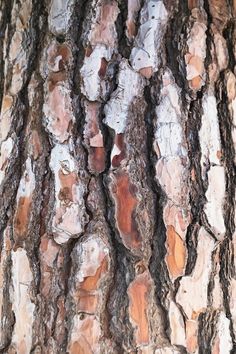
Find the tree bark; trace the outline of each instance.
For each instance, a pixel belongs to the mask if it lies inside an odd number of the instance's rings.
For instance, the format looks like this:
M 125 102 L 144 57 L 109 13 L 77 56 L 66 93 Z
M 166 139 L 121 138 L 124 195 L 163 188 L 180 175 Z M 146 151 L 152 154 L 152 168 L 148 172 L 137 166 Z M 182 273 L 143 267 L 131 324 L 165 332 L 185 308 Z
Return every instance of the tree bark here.
M 235 194 L 236 88 L 235 64 L 236 52 L 236 1 L 232 0 L 79 0 L 0 0 L 0 98 L 1 102 L 0 137 L 0 353 L 39 353 L 104 354 L 114 353 L 163 354 L 191 353 L 216 354 L 236 353 L 236 272 Z

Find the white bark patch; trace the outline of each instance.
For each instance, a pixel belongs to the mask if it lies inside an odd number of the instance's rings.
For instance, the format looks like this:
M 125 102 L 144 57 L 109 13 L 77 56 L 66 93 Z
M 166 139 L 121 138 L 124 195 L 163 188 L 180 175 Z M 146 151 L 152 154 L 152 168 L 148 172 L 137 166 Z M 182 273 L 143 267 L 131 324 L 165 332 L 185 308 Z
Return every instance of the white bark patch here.
M 7 169 L 8 169 L 8 163 L 12 152 L 14 147 L 14 142 L 12 138 L 10 136 L 8 139 L 1 144 L 0 157 L 0 185 L 1 185 L 5 177 Z
M 189 172 L 188 167 L 189 163 L 187 153 L 187 144 L 185 136 L 185 118 L 182 112 L 180 99 L 181 95 L 181 90 L 176 84 L 173 76 L 170 70 L 166 70 L 162 77 L 162 86 L 160 91 L 159 104 L 156 108 L 156 125 L 154 146 L 158 159 L 156 165 L 156 178 L 165 193 L 167 198 L 167 202 L 164 209 L 163 219 L 167 229 L 167 238 L 166 245 L 167 253 L 166 262 L 170 277 L 173 281 L 184 273 L 186 252 L 184 242 L 186 235 L 187 228 L 191 219 L 189 200 Z M 179 248 L 177 253 L 175 253 L 175 248 L 178 242 Z
M 111 96 L 111 98 L 104 108 L 105 116 L 106 116 L 104 122 L 111 128 L 115 130 L 116 134 L 123 133 L 125 130 L 128 113 L 130 106 L 134 99 L 142 95 L 145 82 L 141 75 L 137 73 L 131 68 L 126 60 L 123 60 L 120 64 L 120 69 L 118 77 L 118 86 Z
M 185 330 L 185 326 L 182 314 L 181 313 L 176 304 L 172 301 L 171 300 L 169 307 L 169 312 L 168 312 L 170 324 L 171 334 L 171 344 L 176 345 L 181 345 L 185 347 L 186 345 Z
M 132 66 L 136 71 L 138 71 L 144 68 L 151 67 L 155 73 L 156 72 L 160 63 L 159 52 L 162 44 L 162 40 L 165 33 L 165 27 L 168 18 L 168 14 L 166 9 L 162 1 L 147 0 L 141 12 L 140 20 L 141 24 L 135 41 L 135 46 L 132 50 L 130 58 Z
M 206 32 L 207 28 L 206 23 L 206 14 L 203 8 L 199 9 L 195 7 L 192 11 L 192 15 L 190 19 L 194 22 L 189 33 L 187 41 L 188 50 L 185 56 L 186 69 L 187 75 L 187 80 L 189 80 L 190 87 L 195 90 L 199 90 L 205 81 L 205 72 L 204 63 L 206 56 Z
M 223 166 L 212 166 L 208 172 L 208 188 L 206 194 L 207 202 L 204 209 L 209 223 L 216 237 L 220 240 L 222 240 L 226 231 L 225 226 L 223 212 L 223 206 L 225 194 L 225 172 Z
M 236 300 L 235 302 L 236 296 L 236 279 L 231 279 L 231 282 L 229 290 L 230 297 L 230 301 L 229 303 L 230 307 L 230 311 L 232 318 L 233 328 L 235 332 L 236 330 Z
M 156 108 L 157 122 L 157 126 L 156 130 L 155 135 L 160 152 L 160 156 L 166 157 L 173 156 L 187 156 L 186 145 L 184 138 L 184 128 L 182 119 L 181 114 L 182 114 L 179 99 L 181 93 L 179 87 L 175 84 L 174 79 L 170 71 L 166 70 L 162 78 L 163 84 L 161 91 L 161 99 L 160 104 Z
M 82 183 L 80 183 L 77 176 L 78 172 L 78 168 L 75 160 L 71 154 L 68 147 L 64 145 L 57 145 L 52 149 L 50 163 L 50 167 L 54 175 L 55 181 L 55 214 L 52 223 L 52 229 L 55 234 L 55 241 L 60 244 L 65 243 L 72 237 L 78 237 L 83 230 L 86 220 L 86 214 L 83 197 L 85 192 L 85 189 Z
M 46 99 L 43 107 L 43 111 L 45 115 L 45 124 L 48 130 L 52 135 L 55 141 L 62 143 L 66 141 L 69 137 L 71 128 L 75 120 L 72 109 L 72 101 L 70 95 L 70 90 L 64 85 L 56 85 L 52 91 L 47 93 Z
M 170 71 L 166 71 L 163 76 L 162 81 L 163 82 L 160 94 L 161 97 L 160 104 L 156 107 L 157 123 L 155 135 L 155 143 L 158 147 L 159 157 L 156 167 L 156 176 L 166 193 L 168 197 L 174 204 L 178 205 L 183 204 L 183 195 L 185 200 L 184 204 L 187 204 L 187 157 L 186 142 L 184 138 L 184 121 L 182 121 L 180 104 L 179 102 L 180 90 L 176 84 Z
M 128 0 L 128 12 L 126 24 L 127 30 L 126 29 L 126 34 L 129 39 L 132 39 L 135 34 L 136 30 L 135 22 L 136 22 L 140 8 L 141 4 L 141 1 L 139 0 Z
M 74 3 L 74 0 L 51 0 L 51 4 L 50 7 L 48 20 L 49 26 L 49 30 L 55 35 L 60 35 L 64 34 L 68 31 L 70 19 L 72 15 Z
M 101 84 L 101 80 L 99 75 L 99 71 L 101 67 L 103 57 L 107 61 L 111 60 L 112 50 L 108 49 L 103 45 L 97 45 L 93 50 L 89 57 L 85 56 L 83 65 L 80 72 L 83 79 L 81 89 L 83 94 L 91 101 L 95 101 L 99 99 L 102 94 L 103 88 Z
M 165 192 L 169 200 L 174 204 L 178 206 L 182 205 L 186 207 L 188 198 L 188 186 L 187 181 L 186 171 L 182 164 L 182 160 L 180 157 L 176 156 L 177 157 L 161 158 L 159 159 L 156 165 L 156 177 L 161 186 Z
M 17 196 L 16 198 L 18 203 L 20 198 L 23 197 L 31 197 L 33 192 L 34 192 L 35 186 L 35 176 L 32 167 L 32 163 L 30 158 L 28 157 L 26 161 L 24 174 L 23 175 L 20 181 L 19 187 L 17 192 Z
M 32 273 L 30 267 L 28 258 L 25 250 L 18 248 L 17 251 L 11 253 L 12 257 L 12 274 L 13 290 L 11 295 L 12 301 L 12 306 L 15 316 L 15 322 L 12 339 L 12 344 L 15 348 L 19 354 L 30 353 L 31 349 L 32 341 L 32 327 L 34 318 L 33 313 L 34 315 L 35 305 L 31 302 L 30 293 L 30 286 L 33 279 Z
M 230 354 L 233 347 L 233 345 L 230 330 L 230 321 L 226 316 L 224 312 L 220 312 L 220 313 L 217 324 L 217 329 L 218 331 L 216 339 L 217 343 L 217 348 L 219 348 L 219 354 Z
M 111 160 L 112 162 L 113 158 L 121 153 L 121 151 L 117 145 L 115 144 L 114 143 L 111 153 Z
M 203 99 L 203 109 L 202 124 L 199 133 L 199 137 L 201 149 L 201 161 L 202 177 L 205 178 L 206 168 L 207 163 L 213 164 L 220 165 L 221 145 L 218 116 L 217 111 L 217 104 L 215 96 L 206 94 Z
M 112 0 L 107 1 L 101 0 L 94 0 L 92 6 L 97 9 L 94 12 L 95 15 L 92 18 L 88 20 L 90 29 L 89 28 L 88 39 L 92 46 L 96 46 L 98 44 L 103 44 L 109 48 L 115 48 L 117 45 L 117 35 L 115 22 L 119 13 L 119 8 L 117 2 Z
M 178 350 L 170 347 L 166 347 L 162 348 L 156 349 L 154 353 L 157 354 L 180 354 L 182 353 Z M 143 353 L 147 354 L 151 354 L 150 353 L 149 351 L 145 352 L 143 350 Z
M 91 147 L 104 147 L 103 138 L 103 136 L 100 130 L 99 129 L 99 133 L 93 137 L 89 139 L 89 143 Z
M 216 97 L 211 94 L 206 94 L 203 99 L 203 109 L 202 124 L 199 133 L 199 138 L 201 149 L 201 162 L 202 178 L 208 180 L 208 187 L 206 194 L 207 201 L 205 207 L 205 212 L 212 230 L 217 238 L 222 239 L 225 232 L 225 227 L 223 213 L 223 207 L 225 192 L 225 178 L 224 169 L 221 165 L 221 143 L 217 109 Z
M 79 271 L 77 275 L 78 281 L 81 282 L 87 277 L 95 275 L 102 262 L 109 252 L 109 250 L 101 239 L 98 238 L 93 235 L 89 237 L 86 241 L 79 244 L 77 253 L 81 256 L 79 261 L 80 265 Z
M 76 314 L 73 319 L 72 323 L 72 327 L 69 341 L 68 346 L 68 353 L 76 353 L 78 349 L 83 350 L 87 353 L 93 353 L 97 354 L 101 353 L 100 348 L 99 340 L 102 334 L 100 322 L 97 319 L 95 315 L 86 315 L 84 319 L 80 319 L 80 315 Z
M 191 275 L 183 277 L 180 281 L 180 286 L 176 296 L 176 300 L 182 307 L 189 320 L 192 319 L 206 309 L 208 304 L 207 297 L 208 286 L 210 273 L 211 273 L 212 265 L 211 257 L 215 244 L 211 236 L 206 232 L 204 228 L 201 228 L 198 235 L 197 258 L 195 266 L 193 271 Z
M 0 119 L 0 145 L 7 137 L 9 132 L 10 132 L 12 117 L 12 111 L 13 101 L 13 97 L 9 95 L 5 95 L 3 98 L 2 103 Z
M 25 32 L 29 24 L 32 8 L 32 4 L 31 0 L 26 0 L 21 2 L 20 9 L 18 13 L 13 11 L 12 16 L 13 22 L 15 22 L 16 29 L 11 40 L 9 52 L 9 61 L 13 66 L 12 79 L 10 89 L 11 94 L 15 95 L 19 92 L 22 87 L 23 83 L 23 75 L 27 68 L 27 61 L 29 54 L 28 43 L 26 46 L 25 40 L 26 36 Z
M 10 237 L 11 227 L 7 226 L 4 231 L 3 233 L 2 240 L 2 246 L 0 260 L 0 347 L 3 348 L 5 347 L 6 343 L 5 344 L 6 338 L 6 334 L 8 330 L 6 323 L 6 316 L 3 310 L 5 304 L 9 299 L 6 298 L 6 294 L 5 292 L 6 286 L 6 282 L 8 275 L 8 270 L 9 262 L 8 264 L 10 253 L 9 251 L 10 247 L 10 243 L 9 241 Z
M 232 125 L 231 134 L 235 151 L 236 151 L 236 80 L 235 76 L 232 72 L 228 72 L 227 79 L 227 93 L 229 101 L 229 109 L 232 119 Z M 235 165 L 236 163 L 236 155 L 234 159 Z
M 216 55 L 218 66 L 219 70 L 221 71 L 227 68 L 229 59 L 227 45 L 225 38 L 219 33 L 216 27 L 212 24 L 211 27 L 211 29 L 214 34 L 213 38 L 214 40 L 214 44 Z
M 232 133 L 231 132 L 235 151 L 236 151 L 236 97 L 232 102 L 232 109 L 233 115 L 232 113 L 233 118 L 233 122 Z M 236 164 L 236 156 L 234 160 L 235 162 Z

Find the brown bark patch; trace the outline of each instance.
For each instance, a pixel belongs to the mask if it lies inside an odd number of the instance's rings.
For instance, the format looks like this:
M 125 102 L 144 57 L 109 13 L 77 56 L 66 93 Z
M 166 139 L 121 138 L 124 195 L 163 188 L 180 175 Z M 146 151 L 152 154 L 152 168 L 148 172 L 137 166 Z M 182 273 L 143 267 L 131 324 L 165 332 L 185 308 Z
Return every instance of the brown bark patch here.
M 10 109 L 12 105 L 13 101 L 13 98 L 11 96 L 7 95 L 6 94 L 3 98 L 2 105 L 2 112 L 4 112 Z
M 114 186 L 113 191 L 115 195 L 116 205 L 116 218 L 117 224 L 121 234 L 122 239 L 124 243 L 127 247 L 136 249 L 140 247 L 141 241 L 133 215 L 137 206 L 138 202 L 135 193 L 135 186 L 130 183 L 129 176 L 126 174 L 118 174 L 116 177 L 116 181 Z
M 29 223 L 30 211 L 32 202 L 32 198 L 30 197 L 20 197 L 18 203 L 18 205 L 14 222 L 14 230 L 16 237 L 16 241 L 19 241 L 24 240 L 27 235 L 28 227 Z
M 82 312 L 89 313 L 93 314 L 96 311 L 98 302 L 98 296 L 95 294 L 91 294 L 81 289 L 79 292 L 79 299 L 78 306 L 78 310 Z
M 198 343 L 198 333 L 197 329 L 198 327 L 198 323 L 195 321 L 187 320 L 186 323 L 186 347 L 188 352 L 191 353 L 195 353 L 196 349 L 197 351 Z
M 102 79 L 105 77 L 108 63 L 106 59 L 104 58 L 101 59 L 101 64 L 100 68 L 98 72 L 99 77 Z
M 105 151 L 104 147 L 91 147 L 90 150 L 90 157 L 89 161 L 90 169 L 95 172 L 98 173 L 100 173 L 104 171 L 105 167 L 105 162 L 106 158 Z
M 73 194 L 73 185 L 75 185 L 77 180 L 77 177 L 75 172 L 70 173 L 68 174 L 64 174 L 61 169 L 59 172 L 59 176 L 61 187 L 58 198 L 61 200 L 62 200 L 67 203 L 68 202 L 72 202 L 74 201 Z
M 137 32 L 136 26 L 134 22 L 135 21 L 129 20 L 126 22 L 127 28 L 127 33 L 129 38 L 132 38 L 136 36 Z
M 31 146 L 32 144 L 32 151 L 34 160 L 38 160 L 36 159 L 41 155 L 42 151 L 42 147 L 38 132 L 35 130 L 33 130 L 31 134 L 30 141 Z
M 179 235 L 175 230 L 173 226 L 167 226 L 167 253 L 166 260 L 167 264 L 171 277 L 175 278 L 182 275 L 184 270 L 186 257 L 186 251 L 185 246 L 183 241 Z
M 153 69 L 150 65 L 149 67 L 145 67 L 140 69 L 139 72 L 140 74 L 148 79 L 150 79 L 153 74 Z
M 89 291 L 93 291 L 97 289 L 98 287 L 99 281 L 101 278 L 102 274 L 106 272 L 108 269 L 108 264 L 106 256 L 102 261 L 100 267 L 99 266 L 95 274 L 96 275 L 86 277 L 84 281 L 83 281 L 81 285 L 81 289 L 82 289 L 89 292 Z
M 131 283 L 128 289 L 129 303 L 129 311 L 130 317 L 132 321 L 137 327 L 135 334 L 137 345 L 146 344 L 149 342 L 149 331 L 147 314 L 148 308 L 148 294 L 150 290 L 150 281 L 149 276 L 147 270 L 145 272 L 137 276 L 135 280 Z
M 116 134 L 115 139 L 115 144 L 119 149 L 121 151 L 120 154 L 116 155 L 112 158 L 112 166 L 116 168 L 120 166 L 121 161 L 126 157 L 125 149 L 124 134 L 120 133 L 122 134 Z

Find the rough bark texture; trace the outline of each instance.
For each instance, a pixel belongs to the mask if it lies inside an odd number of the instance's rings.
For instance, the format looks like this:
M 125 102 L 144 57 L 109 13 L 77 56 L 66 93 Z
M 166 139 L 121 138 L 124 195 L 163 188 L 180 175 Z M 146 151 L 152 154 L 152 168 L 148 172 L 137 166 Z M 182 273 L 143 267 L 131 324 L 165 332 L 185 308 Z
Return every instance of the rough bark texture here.
M 204 353 L 221 354 L 236 353 L 236 271 L 235 194 L 236 95 L 235 59 L 236 55 L 236 0 L 230 0 L 35 0 L 0 0 L 0 98 L 1 102 L 0 141 L 0 353 L 43 353 L 100 354 L 127 353 L 150 354 Z

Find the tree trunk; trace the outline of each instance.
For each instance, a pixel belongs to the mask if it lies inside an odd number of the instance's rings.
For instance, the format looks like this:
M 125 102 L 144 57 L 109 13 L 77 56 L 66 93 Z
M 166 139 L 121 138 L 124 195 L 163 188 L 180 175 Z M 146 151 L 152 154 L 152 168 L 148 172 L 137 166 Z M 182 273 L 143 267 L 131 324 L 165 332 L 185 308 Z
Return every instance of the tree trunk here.
M 0 352 L 12 354 L 43 353 L 100 354 L 127 353 L 148 354 L 207 353 L 218 354 L 236 353 L 236 285 L 235 178 L 236 110 L 236 77 L 234 73 L 236 53 L 236 0 L 77 0 L 0 0 L 0 91 L 1 107 L 0 130 L 0 231 Z

